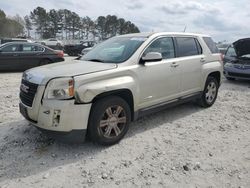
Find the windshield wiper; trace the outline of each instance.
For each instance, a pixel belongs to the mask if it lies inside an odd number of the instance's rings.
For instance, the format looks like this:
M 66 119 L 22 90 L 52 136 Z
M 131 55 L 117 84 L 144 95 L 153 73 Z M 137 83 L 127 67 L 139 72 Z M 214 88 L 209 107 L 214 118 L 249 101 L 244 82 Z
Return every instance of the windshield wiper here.
M 99 59 L 87 59 L 87 61 L 100 62 L 105 62 L 103 60 Z

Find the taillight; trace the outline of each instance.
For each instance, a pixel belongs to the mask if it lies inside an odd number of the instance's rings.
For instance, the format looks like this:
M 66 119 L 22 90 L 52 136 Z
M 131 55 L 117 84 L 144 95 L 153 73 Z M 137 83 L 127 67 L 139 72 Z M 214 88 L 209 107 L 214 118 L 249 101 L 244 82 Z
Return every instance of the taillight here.
M 64 52 L 62 51 L 58 51 L 57 54 L 58 57 L 63 58 L 64 56 Z
M 224 56 L 224 54 L 220 53 L 220 57 L 222 62 L 223 62 Z

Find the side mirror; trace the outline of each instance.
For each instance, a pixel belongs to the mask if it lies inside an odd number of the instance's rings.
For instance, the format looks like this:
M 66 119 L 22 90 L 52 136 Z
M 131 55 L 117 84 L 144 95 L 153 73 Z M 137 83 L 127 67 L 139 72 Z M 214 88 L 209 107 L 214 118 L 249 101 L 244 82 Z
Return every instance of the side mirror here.
M 147 53 L 144 57 L 141 58 L 141 64 L 145 64 L 147 62 L 161 61 L 162 59 L 162 54 L 158 52 L 151 52 Z

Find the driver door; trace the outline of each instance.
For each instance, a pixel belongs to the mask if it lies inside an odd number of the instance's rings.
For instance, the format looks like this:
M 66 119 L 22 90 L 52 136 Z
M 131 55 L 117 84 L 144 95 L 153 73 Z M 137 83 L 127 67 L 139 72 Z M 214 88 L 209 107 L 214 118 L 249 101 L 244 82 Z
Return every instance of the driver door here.
M 139 101 L 139 108 L 144 108 L 149 107 L 155 105 L 159 105 L 165 102 L 170 102 L 175 99 L 179 97 L 181 89 L 180 88 L 180 70 L 177 63 L 175 61 L 175 50 L 173 40 L 171 37 L 163 37 L 155 40 L 147 47 L 142 56 L 143 58 L 147 53 L 152 52 L 158 52 L 162 54 L 163 59 L 160 61 L 145 62 L 145 64 L 138 67 L 137 71 L 140 94 Z

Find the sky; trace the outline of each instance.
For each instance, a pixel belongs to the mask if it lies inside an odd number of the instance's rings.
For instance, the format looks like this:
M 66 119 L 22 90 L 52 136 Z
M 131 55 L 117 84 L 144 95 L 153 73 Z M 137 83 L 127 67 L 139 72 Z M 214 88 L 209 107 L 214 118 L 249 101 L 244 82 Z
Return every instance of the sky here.
M 18 14 L 22 16 L 29 15 L 30 12 L 38 6 L 40 6 L 48 10 L 51 9 L 68 9 L 77 13 L 82 17 L 87 16 L 95 20 L 98 16 L 105 16 L 109 14 L 124 18 L 132 22 L 137 26 L 138 26 L 141 32 L 158 32 L 163 31 L 170 32 L 174 31 L 178 32 L 183 31 L 186 26 L 186 32 L 210 34 L 216 42 L 226 40 L 232 42 L 240 38 L 250 37 L 250 5 L 249 0 L 184 0 L 134 0 L 53 0 L 0 0 L 0 8 L 9 16 L 14 16 Z

